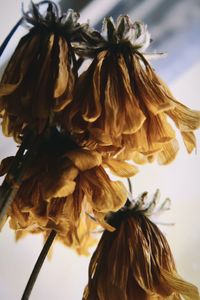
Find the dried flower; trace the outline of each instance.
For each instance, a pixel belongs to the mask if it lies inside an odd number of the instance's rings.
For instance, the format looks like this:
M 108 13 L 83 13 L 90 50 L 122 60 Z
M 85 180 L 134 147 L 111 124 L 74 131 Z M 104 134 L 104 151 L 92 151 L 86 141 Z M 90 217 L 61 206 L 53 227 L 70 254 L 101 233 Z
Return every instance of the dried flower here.
M 116 174 L 126 177 L 134 175 L 137 171 L 135 167 L 115 159 L 102 161 L 102 157 L 100 153 L 78 147 L 69 136 L 61 134 L 56 130 L 52 134 L 49 139 L 45 141 L 23 178 L 18 192 L 8 212 L 11 227 L 16 230 L 23 230 L 33 232 L 47 231 L 52 228 L 57 231 L 60 238 L 67 244 L 79 244 L 79 248 L 83 227 L 85 232 L 90 225 L 90 221 L 84 221 L 83 212 L 93 213 L 97 220 L 107 228 L 112 229 L 104 220 L 105 215 L 110 211 L 116 211 L 123 206 L 127 196 L 127 191 L 121 182 L 117 181 L 111 181 L 103 166 L 106 165 Z M 11 157 L 2 161 L 0 169 L 0 175 L 4 175 L 8 170 L 13 158 Z M 87 241 L 82 238 L 84 245 Z
M 168 121 L 169 116 L 181 132 L 183 138 L 187 149 L 189 153 L 196 147 L 196 141 L 193 131 L 200 126 L 200 112 L 192 110 L 181 104 L 174 98 L 168 88 L 156 74 L 145 57 L 144 51 L 150 43 L 150 36 L 145 25 L 139 22 L 132 23 L 128 16 L 120 16 L 115 24 L 111 18 L 105 19 L 102 36 L 99 39 L 99 45 L 97 42 L 97 33 L 94 38 L 94 47 L 91 46 L 90 53 L 86 51 L 85 55 L 89 54 L 94 56 L 94 59 L 89 67 L 80 77 L 78 81 L 74 99 L 61 115 L 63 126 L 75 134 L 80 136 L 84 136 L 88 143 L 99 149 L 99 147 L 109 147 L 116 148 L 115 155 L 120 149 L 124 159 L 128 159 L 131 153 L 135 152 L 138 156 L 142 156 L 147 161 L 156 158 L 162 164 L 168 163 L 174 159 L 178 150 L 178 144 L 176 140 L 176 135 L 174 130 Z M 84 46 L 79 53 L 84 53 Z
M 97 248 L 92 257 L 89 268 L 89 281 L 84 293 L 83 300 L 93 299 L 100 300 L 118 300 L 116 299 L 124 300 L 133 299 L 137 300 L 150 299 L 183 299 L 192 299 L 190 300 L 200 299 L 197 288 L 193 285 L 183 280 L 177 273 L 173 257 L 167 241 L 165 237 L 156 225 L 149 220 L 144 214 L 148 214 L 148 209 L 152 210 L 152 205 L 154 206 L 154 200 L 150 202 L 149 207 L 144 208 L 143 202 L 144 198 L 144 193 L 134 205 L 128 201 L 125 207 L 116 213 L 109 215 L 108 222 L 117 229 L 113 232 L 105 231 L 102 236 Z
M 0 114 L 3 119 L 2 125 L 3 131 L 6 136 L 14 136 L 17 141 L 24 127 L 27 125 L 41 132 L 45 126 L 52 123 L 54 113 L 60 111 L 72 101 L 76 73 L 72 69 L 72 65 L 76 64 L 75 57 L 71 45 L 71 41 L 76 39 L 85 26 L 78 23 L 79 14 L 70 9 L 65 15 L 60 15 L 58 8 L 55 3 L 48 1 L 44 2 L 49 4 L 45 14 L 43 15 L 39 11 L 40 5 L 32 4 L 31 10 L 27 13 L 24 12 L 24 19 L 30 30 L 20 41 L 4 72 L 0 85 Z

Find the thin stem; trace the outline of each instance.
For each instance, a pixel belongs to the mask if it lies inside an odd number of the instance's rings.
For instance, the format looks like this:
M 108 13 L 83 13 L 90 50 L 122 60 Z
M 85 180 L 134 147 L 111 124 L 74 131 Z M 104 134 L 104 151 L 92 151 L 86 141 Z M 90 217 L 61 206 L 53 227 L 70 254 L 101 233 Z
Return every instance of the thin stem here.
M 21 300 L 28 300 L 37 278 L 41 268 L 47 255 L 50 248 L 56 236 L 56 231 L 52 230 L 39 256 L 34 267 L 30 277 L 27 284 Z
M 127 179 L 129 188 L 129 191 L 132 195 L 132 184 L 130 179 L 128 177 Z
M 23 20 L 23 18 L 21 18 L 15 25 L 9 33 L 5 39 L 0 47 L 0 56 L 2 55 L 7 45 L 15 32 L 22 22 Z
M 26 171 L 33 159 L 36 153 L 41 141 L 41 137 L 37 139 L 37 140 L 33 146 L 33 147 L 24 154 L 25 151 L 29 140 L 27 137 L 20 147 L 14 159 L 14 161 L 2 184 L 0 188 L 0 223 L 1 223 L 6 213 L 8 208 L 11 204 L 15 197 L 20 187 L 22 180 L 23 177 Z
M 17 184 L 19 180 L 19 178 L 15 178 L 21 174 L 16 174 L 16 169 L 19 173 L 18 167 L 23 159 L 25 150 L 26 150 L 28 139 L 28 137 L 26 137 L 20 146 L 13 161 L 9 170 L 1 186 L 0 193 L 0 224 L 6 212 L 8 207 L 12 201 L 13 197 L 15 197 L 17 190 Z M 14 178 L 15 180 L 15 184 L 13 184 L 14 182 Z

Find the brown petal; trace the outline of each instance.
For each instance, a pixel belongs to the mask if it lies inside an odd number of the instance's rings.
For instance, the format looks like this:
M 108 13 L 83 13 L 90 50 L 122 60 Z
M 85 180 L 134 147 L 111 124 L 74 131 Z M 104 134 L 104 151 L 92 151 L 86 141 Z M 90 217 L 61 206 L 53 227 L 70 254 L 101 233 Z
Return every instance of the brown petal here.
M 124 177 L 126 178 L 131 177 L 137 174 L 139 171 L 137 167 L 126 162 L 118 159 L 114 159 L 110 158 L 108 159 L 104 159 L 103 162 L 106 166 L 107 165 L 113 174 L 120 177 Z
M 189 132 L 190 131 L 186 132 L 181 132 L 181 134 L 183 138 L 184 143 L 189 154 L 190 153 L 196 148 L 196 138 L 193 132 Z
M 73 73 L 71 69 L 69 58 L 69 51 L 68 47 L 67 42 L 64 38 L 60 37 L 59 40 L 59 56 L 58 69 L 58 73 L 54 89 L 54 100 L 55 102 L 54 107 L 54 111 L 59 111 L 65 108 L 72 100 L 74 88 L 74 83 L 75 79 Z M 56 70 L 57 66 L 55 66 Z
M 174 109 L 167 112 L 167 113 L 173 120 L 178 128 L 182 131 L 191 131 L 195 130 L 200 127 L 200 111 L 193 110 L 182 104 L 177 101 L 173 100 L 174 105 L 175 103 L 175 107 Z
M 69 151 L 64 155 L 69 158 L 79 170 L 83 171 L 88 170 L 100 165 L 102 162 L 102 158 L 101 154 L 95 151 L 91 151 L 83 149 L 76 149 L 78 150 Z
M 95 211 L 105 213 L 112 211 L 115 211 L 122 207 L 126 200 L 127 196 L 127 191 L 122 183 L 118 181 L 111 181 L 109 177 L 106 173 L 102 167 L 97 167 L 92 169 L 85 172 L 82 176 L 82 188 L 84 191 L 87 200 Z
M 166 143 L 162 145 L 162 149 L 158 154 L 157 153 L 158 157 L 157 159 L 159 164 L 164 165 L 171 163 L 175 158 L 177 154 L 179 149 L 179 145 L 176 139 L 175 139 L 167 143 Z
M 149 111 L 155 115 L 162 112 L 166 111 L 175 106 L 171 101 L 171 96 L 166 91 L 164 86 L 149 64 L 142 55 L 140 57 L 134 56 L 133 59 L 133 69 L 134 73 L 133 78 L 133 91 L 135 90 L 137 96 L 142 103 L 146 106 Z
M 170 141 L 175 138 L 175 132 L 167 121 L 167 120 L 166 116 L 162 113 L 151 117 L 149 120 L 148 128 L 149 138 L 152 144 L 153 143 L 165 143 Z
M 101 51 L 97 56 L 97 57 L 87 71 L 80 78 L 80 82 L 83 86 L 77 86 L 79 98 L 77 101 L 79 100 L 79 106 L 81 102 L 82 104 L 82 116 L 84 120 L 89 122 L 93 122 L 98 119 L 101 114 L 102 108 L 101 102 L 100 101 L 101 81 L 101 77 L 102 67 L 107 51 Z

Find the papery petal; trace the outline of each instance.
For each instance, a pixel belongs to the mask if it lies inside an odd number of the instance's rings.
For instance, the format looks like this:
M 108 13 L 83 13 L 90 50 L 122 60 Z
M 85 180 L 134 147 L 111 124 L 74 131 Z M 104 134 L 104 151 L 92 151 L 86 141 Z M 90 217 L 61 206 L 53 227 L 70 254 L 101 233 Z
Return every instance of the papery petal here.
M 117 213 L 112 221 L 110 220 L 109 224 L 116 224 L 116 230 L 113 232 L 104 231 L 96 250 L 91 259 L 89 267 L 89 281 L 84 292 L 83 300 L 90 300 L 94 299 L 103 300 L 108 300 L 107 295 L 109 295 L 109 300 L 122 299 L 126 300 L 133 299 L 141 300 L 152 299 L 162 300 L 167 299 L 176 300 L 180 300 L 182 295 L 186 299 L 199 299 L 198 289 L 193 285 L 181 279 L 177 273 L 172 254 L 166 239 L 156 225 L 155 225 L 143 215 L 138 213 L 134 214 L 128 213 L 127 216 L 125 211 L 121 211 L 120 215 Z
M 175 138 L 175 132 L 167 121 L 167 120 L 166 116 L 162 113 L 161 114 L 157 114 L 156 116 L 150 118 L 148 126 L 149 138 L 151 141 L 151 143 L 165 143 L 170 141 Z
M 78 176 L 78 172 L 77 168 L 73 167 L 69 167 L 69 168 L 65 170 L 59 174 L 57 174 L 57 180 L 54 180 L 54 179 L 53 175 L 51 178 L 50 174 L 47 174 L 47 176 L 44 180 L 43 183 L 44 194 L 47 199 L 54 197 L 64 197 L 69 195 L 72 194 L 75 188 L 75 184 L 74 179 Z
M 75 189 L 76 183 L 74 181 L 66 180 L 64 184 L 64 185 L 57 189 L 55 193 L 50 195 L 52 196 L 50 197 L 55 197 L 55 198 L 57 197 L 62 198 L 60 197 L 65 197 L 73 193 Z M 48 193 L 47 196 L 48 198 Z
M 193 110 L 182 104 L 177 101 L 173 100 L 174 105 L 175 103 L 175 107 L 174 109 L 167 112 L 167 113 L 173 120 L 178 128 L 182 131 L 191 131 L 196 129 L 200 127 L 200 111 Z
M 100 100 L 100 93 L 101 77 L 102 65 L 104 61 L 107 51 L 102 51 L 102 52 L 98 54 L 96 59 L 95 60 L 86 72 L 80 78 L 80 84 L 82 80 L 82 86 L 77 85 L 77 87 L 79 98 L 83 99 L 82 101 L 81 99 L 82 105 L 82 116 L 84 120 L 90 122 L 94 122 L 100 115 L 102 110 L 102 106 Z M 90 87 L 89 85 L 92 81 L 92 86 Z
M 63 218 L 67 218 L 67 216 L 65 208 L 66 203 L 67 199 L 68 198 L 62 197 L 64 198 L 59 197 L 61 198 L 54 198 L 50 200 L 47 206 L 47 212 L 48 218 L 52 220 L 55 224 L 59 224 L 59 223 Z M 69 215 L 69 212 L 68 213 Z
M 0 176 L 2 176 L 6 174 L 11 166 L 11 165 L 14 160 L 14 156 L 10 156 L 6 158 L 1 161 L 0 168 Z
M 74 83 L 75 79 L 72 71 L 70 66 L 69 55 L 69 51 L 67 43 L 65 39 L 60 37 L 59 40 L 59 56 L 58 69 L 58 73 L 54 89 L 54 100 L 55 102 L 54 107 L 54 111 L 59 111 L 63 109 L 72 101 L 74 89 Z M 58 66 L 55 66 L 55 70 L 56 68 Z
M 79 170 L 83 171 L 94 168 L 94 167 L 99 166 L 102 162 L 102 158 L 101 154 L 95 151 L 91 151 L 83 149 L 76 149 L 78 150 L 69 151 L 64 155 L 69 158 Z
M 17 83 L 15 84 L 1 84 L 0 87 L 0 97 L 8 95 L 13 93 L 17 88 L 20 84 L 22 80 L 22 75 L 21 77 Z M 2 109 L 1 106 L 1 101 L 0 104 L 0 110 Z
M 111 171 L 114 175 L 116 175 L 120 177 L 124 177 L 126 178 L 131 177 L 137 174 L 139 171 L 137 167 L 126 162 L 118 159 L 114 159 L 110 158 L 108 159 L 104 159 L 103 162 Z
M 163 164 L 168 164 L 174 160 L 177 154 L 179 149 L 179 145 L 176 139 L 175 139 L 167 143 L 163 144 L 162 146 L 162 150 L 157 154 L 158 156 L 157 161 L 158 159 L 158 163 L 162 165 Z
M 95 211 L 101 212 L 105 213 L 111 211 L 115 211 L 122 207 L 126 200 L 127 196 L 127 192 L 124 186 L 121 182 L 117 181 L 115 182 L 110 180 L 109 176 L 105 172 L 102 167 L 98 167 L 91 170 L 86 171 L 82 177 L 82 187 L 85 193 L 87 200 Z
M 119 103 L 122 102 L 120 106 L 122 111 L 124 110 L 124 124 L 123 133 L 125 134 L 129 134 L 134 133 L 138 130 L 140 129 L 146 118 L 146 117 L 141 109 L 138 101 L 134 94 L 132 93 L 131 88 L 130 78 L 126 64 L 123 56 L 120 56 L 118 64 L 119 66 L 119 71 L 121 75 L 122 79 L 122 82 L 124 86 L 123 91 L 124 89 L 124 101 L 121 100 Z
M 196 147 L 196 138 L 193 132 L 186 131 L 188 132 L 181 132 L 182 137 L 185 145 L 188 152 L 189 153 L 191 153 Z
M 146 120 L 142 127 L 135 133 L 130 135 L 123 135 L 123 143 L 127 148 L 128 149 L 139 152 L 145 155 L 151 155 L 158 152 L 162 147 L 162 145 L 158 143 L 153 143 L 155 142 L 150 139 L 150 134 L 148 131 L 148 124 L 147 120 Z
M 167 94 L 165 89 L 161 82 L 148 63 L 141 54 L 140 59 L 136 56 L 133 57 L 133 67 L 134 73 L 132 74 L 133 78 L 132 77 L 133 83 L 133 91 L 135 87 L 139 99 L 143 101 L 148 110 L 155 115 L 162 112 L 166 111 L 174 107 L 174 104 L 170 101 L 171 99 L 170 95 Z M 142 58 L 142 62 L 140 61 Z M 143 67 L 142 63 L 144 64 Z
M 139 106 L 137 100 L 131 90 L 130 84 L 130 80 L 127 68 L 123 57 L 115 58 L 111 56 L 111 57 L 107 64 L 109 64 L 109 71 L 107 80 L 106 84 L 105 95 L 105 108 L 106 120 L 105 120 L 107 128 L 110 128 L 109 132 L 113 131 L 113 135 L 119 135 L 122 133 L 128 133 L 128 134 L 136 132 L 142 125 L 146 118 Z M 116 65 L 115 59 L 119 59 L 118 60 Z M 111 128 L 110 124 L 112 124 L 112 130 Z

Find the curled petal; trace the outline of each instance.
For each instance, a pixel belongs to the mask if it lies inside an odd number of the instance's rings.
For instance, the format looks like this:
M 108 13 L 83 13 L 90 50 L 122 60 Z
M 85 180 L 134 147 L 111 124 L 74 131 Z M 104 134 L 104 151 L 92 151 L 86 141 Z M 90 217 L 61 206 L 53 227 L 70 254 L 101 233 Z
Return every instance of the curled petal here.
M 164 165 L 168 164 L 175 159 L 175 158 L 177 154 L 179 149 L 179 145 L 176 139 L 175 139 L 167 143 L 163 144 L 162 149 L 158 154 L 158 155 L 157 159 L 159 164 Z
M 100 165 L 102 162 L 102 158 L 101 154 L 95 151 L 90 151 L 82 149 L 76 149 L 78 150 L 69 151 L 65 154 L 66 158 L 67 156 L 79 170 L 84 171 L 95 167 Z
M 56 192 L 52 194 L 51 192 L 51 197 L 56 197 L 54 198 L 59 197 L 57 198 L 65 197 L 72 194 L 74 192 L 76 184 L 74 181 L 66 180 L 64 185 L 63 185 L 59 188 L 57 188 Z M 49 198 L 48 195 L 47 193 L 47 198 Z
M 111 222 L 111 226 L 115 222 L 116 226 L 116 230 L 112 232 L 104 231 L 96 250 L 91 259 L 89 267 L 89 281 L 84 293 L 83 299 L 88 300 L 93 299 L 104 300 L 108 299 L 106 295 L 109 295 L 109 300 L 122 299 L 136 299 L 141 300 L 152 299 L 170 299 L 177 300 L 182 299 L 181 296 L 185 299 L 199 299 L 199 293 L 197 288 L 193 285 L 180 278 L 177 273 L 173 257 L 167 241 L 165 237 L 158 228 L 157 226 L 141 214 L 127 214 L 122 211 L 120 215 L 116 213 L 116 219 Z
M 89 68 L 87 73 L 87 71 L 82 75 L 83 77 L 84 78 L 80 77 L 80 86 L 77 87 L 79 100 L 82 99 L 81 101 L 83 104 L 82 108 L 82 116 L 84 120 L 89 122 L 93 122 L 98 119 L 101 114 L 102 108 L 102 106 L 100 100 L 100 93 L 101 75 L 102 65 L 104 60 L 107 53 L 107 51 L 102 51 L 97 57 L 90 67 Z M 91 82 L 92 82 L 92 87 L 91 87 L 87 84 Z
M 175 138 L 175 132 L 167 121 L 167 119 L 165 115 L 161 113 L 162 114 L 157 114 L 157 115 L 151 118 L 150 117 L 148 128 L 149 136 L 150 141 L 151 139 L 151 143 L 165 143 L 170 141 Z
M 89 202 L 92 207 L 94 211 L 105 213 L 111 211 L 115 211 L 122 207 L 126 200 L 127 196 L 127 192 L 124 186 L 121 182 L 116 181 L 116 182 L 110 180 L 110 179 L 102 167 L 94 168 L 91 170 L 86 171 L 82 177 L 82 187 L 86 196 L 87 201 Z
M 126 178 L 131 177 L 137 174 L 139 170 L 138 169 L 137 167 L 126 162 L 118 159 L 114 159 L 110 158 L 108 159 L 104 159 L 104 164 L 110 169 L 113 174 L 118 176 L 120 177 L 124 177 Z
M 14 159 L 14 156 L 9 156 L 11 157 L 8 157 L 2 160 L 0 166 L 0 176 L 1 176 L 5 175 L 8 171 Z
M 165 89 L 161 82 L 149 64 L 141 54 L 139 58 L 133 55 L 133 69 L 132 73 L 133 89 L 137 93 L 139 97 L 150 112 L 155 115 L 162 112 L 166 111 L 174 107 L 174 105 L 171 101 L 171 95 L 167 94 Z M 142 61 L 141 63 L 140 58 Z M 142 62 L 144 65 L 143 67 Z
M 181 132 L 182 137 L 185 145 L 188 152 L 189 153 L 191 153 L 196 147 L 196 138 L 193 132 L 186 131 L 188 132 Z
M 178 128 L 182 131 L 192 131 L 200 127 L 200 111 L 196 111 L 189 108 L 182 104 L 177 101 L 173 100 L 174 104 L 175 102 L 175 107 L 174 109 L 167 112 L 167 113 L 173 120 Z
M 108 78 L 107 79 L 105 93 L 105 108 L 106 122 L 105 126 L 111 129 L 108 131 L 113 132 L 113 135 L 120 135 L 121 133 L 128 134 L 136 132 L 140 128 L 144 122 L 146 118 L 140 107 L 138 102 L 131 90 L 130 84 L 130 80 L 127 68 L 123 56 L 118 57 L 120 58 L 115 58 L 111 56 L 107 63 L 109 68 Z M 116 65 L 115 59 L 118 60 Z M 110 125 L 110 124 L 112 124 L 112 129 Z
M 55 84 L 54 91 L 54 95 L 53 95 L 55 103 L 54 106 L 54 111 L 60 111 L 72 101 L 74 86 L 74 81 L 75 79 L 70 66 L 69 57 L 69 51 L 68 47 L 67 42 L 64 38 L 60 37 L 59 40 L 59 56 L 58 69 L 58 73 Z

